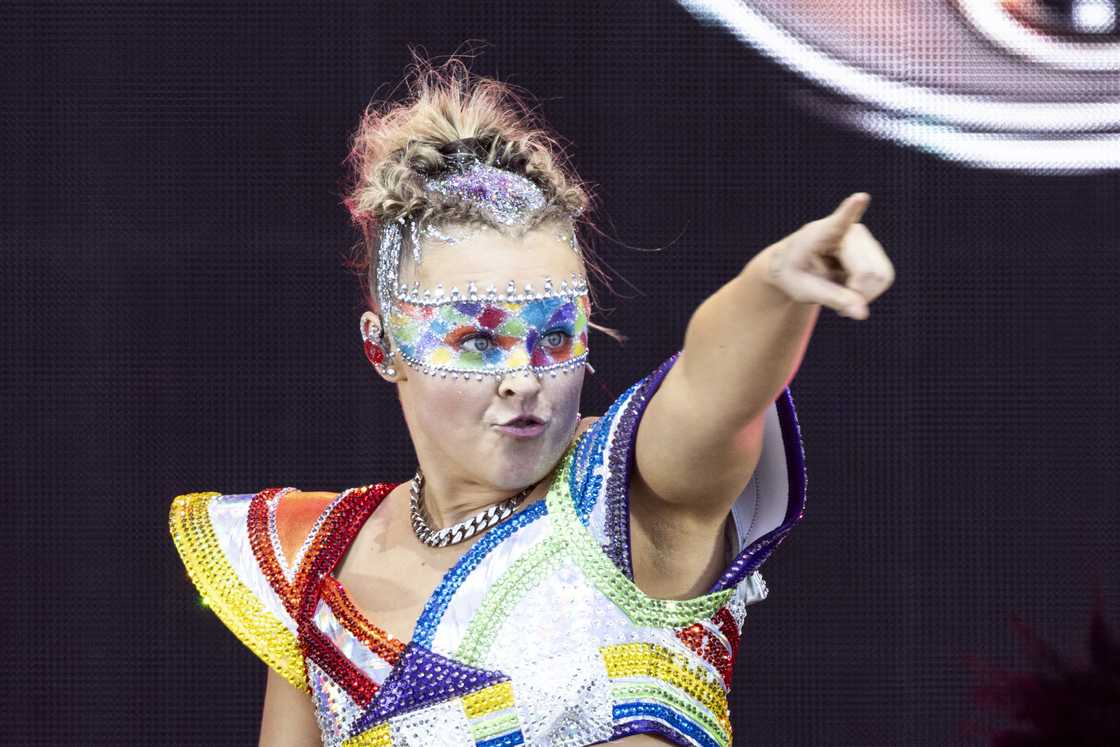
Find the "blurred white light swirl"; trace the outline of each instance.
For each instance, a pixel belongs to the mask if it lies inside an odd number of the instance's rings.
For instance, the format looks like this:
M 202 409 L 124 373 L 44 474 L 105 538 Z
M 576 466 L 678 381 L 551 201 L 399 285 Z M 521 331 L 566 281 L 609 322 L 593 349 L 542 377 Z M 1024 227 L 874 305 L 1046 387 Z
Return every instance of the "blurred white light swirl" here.
M 833 122 L 971 167 L 1069 174 L 1120 168 L 1120 75 L 1111 67 L 1119 65 L 1120 30 L 1101 21 L 1095 31 L 1083 32 L 1085 7 L 1071 0 L 1064 15 L 1037 0 L 741 0 L 679 0 L 701 22 L 716 24 L 815 85 L 795 94 L 794 101 Z
M 971 21 L 974 27 L 993 41 L 1014 53 L 1043 64 L 1077 70 L 1120 70 L 1120 41 L 1106 42 L 1099 41 L 1094 37 L 1106 37 L 1116 31 L 1116 0 L 1069 0 L 1069 18 L 1039 16 L 1032 24 L 1031 6 L 1035 4 L 1013 0 L 955 0 L 960 12 Z M 1084 40 L 1079 42 L 1062 37 L 1072 31 L 1080 33 Z M 1009 8 L 1020 8 L 1019 14 L 1010 12 Z M 1053 33 L 1045 33 L 1048 27 Z M 1065 19 L 1064 27 L 1059 25 Z

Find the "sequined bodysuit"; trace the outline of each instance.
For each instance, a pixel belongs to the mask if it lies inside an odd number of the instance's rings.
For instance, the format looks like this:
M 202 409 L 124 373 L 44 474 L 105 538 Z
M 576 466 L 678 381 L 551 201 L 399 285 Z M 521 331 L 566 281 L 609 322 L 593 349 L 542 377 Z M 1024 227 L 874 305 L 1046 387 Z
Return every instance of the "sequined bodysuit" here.
M 733 506 L 733 558 L 707 593 L 688 600 L 661 600 L 646 595 L 634 584 L 629 547 L 628 479 L 637 427 L 648 400 L 678 357 L 678 352 L 628 389 L 567 449 L 545 497 L 493 528 L 463 554 L 428 598 L 409 643 L 391 637 L 363 616 L 332 572 L 365 521 L 397 483 L 379 483 L 352 488 L 329 499 L 275 487 L 248 494 L 190 493 L 175 497 L 170 514 L 171 534 L 192 581 L 227 627 L 268 665 L 312 698 L 324 745 L 574 746 L 606 742 L 639 733 L 657 734 L 676 744 L 723 747 L 732 741 L 727 695 L 748 605 L 767 597 L 767 590 L 758 568 L 803 516 L 806 483 L 800 434 L 788 387 L 767 412 L 763 451 L 753 477 Z

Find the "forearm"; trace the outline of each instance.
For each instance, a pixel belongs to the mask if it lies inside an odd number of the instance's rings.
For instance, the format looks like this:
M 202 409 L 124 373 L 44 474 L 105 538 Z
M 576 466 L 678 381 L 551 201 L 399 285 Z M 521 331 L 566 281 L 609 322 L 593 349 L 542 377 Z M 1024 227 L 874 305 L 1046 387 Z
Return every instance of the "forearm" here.
M 683 350 L 675 368 L 679 368 L 695 406 L 714 424 L 733 428 L 752 421 L 766 409 L 794 376 L 801 362 L 821 306 L 796 302 L 766 280 L 770 261 L 779 243 L 765 249 L 750 260 L 742 271 L 705 300 L 692 315 L 686 330 Z

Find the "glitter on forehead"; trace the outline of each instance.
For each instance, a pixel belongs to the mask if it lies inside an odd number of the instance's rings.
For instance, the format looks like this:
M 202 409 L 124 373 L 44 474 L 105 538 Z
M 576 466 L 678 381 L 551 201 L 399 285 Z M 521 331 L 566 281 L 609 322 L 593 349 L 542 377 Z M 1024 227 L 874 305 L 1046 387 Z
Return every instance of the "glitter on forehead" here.
M 425 185 L 427 190 L 476 204 L 492 221 L 506 225 L 513 225 L 524 222 L 531 213 L 544 207 L 547 201 L 541 189 L 526 177 L 473 160 L 462 170 L 439 178 L 427 180 Z
M 445 176 L 425 180 L 425 187 L 428 191 L 458 198 L 476 206 L 495 224 L 510 225 L 525 223 L 534 213 L 547 205 L 548 201 L 539 186 L 523 176 L 471 159 L 466 164 L 460 163 L 455 171 Z M 437 287 L 437 293 L 433 296 L 414 287 L 410 293 L 408 288 L 400 286 L 401 253 L 406 237 L 412 246 L 412 255 L 415 265 L 421 264 L 421 236 L 426 235 L 452 244 L 464 240 L 448 236 L 427 221 L 421 226 L 413 216 L 400 216 L 381 227 L 376 276 L 376 292 L 381 313 L 391 314 L 396 300 L 403 299 L 416 303 L 438 303 L 444 300 L 441 287 Z M 519 294 L 507 286 L 505 300 L 523 300 L 533 297 L 568 294 L 569 289 L 562 287 L 560 294 L 554 294 L 547 280 L 544 292 L 533 294 L 528 283 L 524 294 Z M 573 230 L 557 234 L 579 255 L 579 247 Z M 586 281 L 573 275 L 572 295 L 586 291 Z M 453 289 L 450 299 L 457 300 L 457 291 Z M 494 301 L 494 295 L 488 294 L 488 300 Z M 569 217 L 579 215 L 578 210 Z

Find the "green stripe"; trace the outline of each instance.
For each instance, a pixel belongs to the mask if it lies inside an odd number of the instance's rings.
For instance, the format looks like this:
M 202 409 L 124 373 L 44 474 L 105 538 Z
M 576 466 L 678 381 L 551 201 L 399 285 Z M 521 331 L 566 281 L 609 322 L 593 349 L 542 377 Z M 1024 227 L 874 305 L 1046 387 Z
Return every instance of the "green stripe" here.
M 546 503 L 554 533 L 560 535 L 571 549 L 570 555 L 579 565 L 591 582 L 620 608 L 635 624 L 663 628 L 680 627 L 714 615 L 733 595 L 735 589 L 727 589 L 685 600 L 669 600 L 650 597 L 640 590 L 614 563 L 603 551 L 589 529 L 581 522 L 576 514 L 567 478 L 555 482 L 546 495 Z M 560 470 L 565 476 L 574 451 L 570 450 Z
M 472 619 L 455 656 L 458 661 L 473 666 L 481 666 L 502 620 L 527 592 L 563 560 L 563 545 L 556 536 L 550 534 L 514 562 L 490 588 Z
M 556 569 L 567 558 L 574 560 L 591 583 L 625 613 L 634 624 L 662 628 L 677 628 L 711 617 L 731 598 L 735 589 L 727 589 L 685 600 L 656 599 L 645 594 L 606 555 L 590 531 L 577 517 L 571 495 L 568 474 L 576 449 L 568 448 L 545 497 L 550 525 L 547 535 L 512 564 L 487 591 L 480 606 L 472 618 L 456 653 L 456 659 L 468 665 L 481 666 L 501 623 L 519 601 L 549 573 Z
M 508 707 L 471 721 L 469 727 L 472 738 L 478 741 L 518 730 L 521 726 L 513 707 Z

